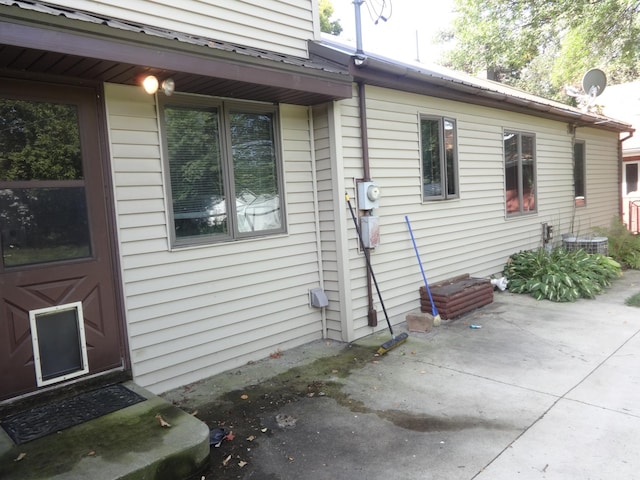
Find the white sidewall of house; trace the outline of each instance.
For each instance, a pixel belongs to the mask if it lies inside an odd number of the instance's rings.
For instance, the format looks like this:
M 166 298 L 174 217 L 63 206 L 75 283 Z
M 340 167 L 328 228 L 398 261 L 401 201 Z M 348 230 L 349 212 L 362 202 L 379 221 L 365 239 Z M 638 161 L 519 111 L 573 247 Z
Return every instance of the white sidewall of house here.
M 311 140 L 307 107 L 281 106 L 280 111 L 288 234 L 264 238 L 169 250 L 163 166 L 154 99 L 137 87 L 107 84 L 105 88 L 115 193 L 120 253 L 131 361 L 135 381 L 155 392 L 162 392 L 268 356 L 275 352 L 322 338 L 321 310 L 309 305 L 309 289 L 320 287 L 312 174 Z
M 500 273 L 512 253 L 541 246 L 541 223 L 553 225 L 557 242 L 569 229 L 574 213 L 572 136 L 565 123 L 458 102 L 367 86 L 366 97 L 371 177 L 381 187 L 380 207 L 374 210 L 380 221 L 380 245 L 372 251 L 371 260 L 387 311 L 393 324 L 404 322 L 406 314 L 420 306 L 418 289 L 424 284 L 404 216 L 409 216 L 427 278 L 431 283 L 467 273 L 478 278 Z M 587 234 L 596 226 L 607 226 L 618 213 L 618 186 L 617 133 L 579 127 L 575 137 L 585 141 L 587 206 L 575 210 L 574 231 Z M 451 117 L 457 120 L 460 199 L 422 203 L 418 120 L 420 114 Z M 538 213 L 506 219 L 503 146 L 503 129 L 536 134 Z M 366 263 L 358 251 L 354 226 L 350 222 L 347 245 L 350 270 L 354 336 L 358 338 L 386 327 L 377 295 L 373 292 L 380 325 L 375 329 L 367 326 Z M 341 101 L 343 179 L 350 196 L 355 197 L 354 179 L 363 177 L 357 92 L 354 88 L 354 98 Z
M 174 1 L 152 0 L 130 0 L 115 2 L 111 0 L 52 0 L 48 3 L 71 9 L 94 13 L 114 19 L 126 19 L 127 23 L 148 25 L 171 31 L 185 33 L 198 37 L 232 43 L 295 56 L 307 57 L 307 39 L 315 38 L 319 20 L 313 16 L 318 10 L 314 0 L 184 0 Z

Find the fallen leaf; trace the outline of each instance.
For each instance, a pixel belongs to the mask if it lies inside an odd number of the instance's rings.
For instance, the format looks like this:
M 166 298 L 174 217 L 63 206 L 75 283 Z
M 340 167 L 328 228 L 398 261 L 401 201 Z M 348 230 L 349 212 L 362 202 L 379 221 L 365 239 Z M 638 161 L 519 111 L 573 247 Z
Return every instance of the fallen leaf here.
M 164 418 L 159 413 L 154 417 L 158 420 L 161 427 L 170 428 L 171 426 L 171 424 L 170 424 L 164 420 Z
M 268 430 L 268 428 L 262 428 L 261 431 L 262 433 L 266 433 Z
M 331 373 L 337 374 L 335 373 L 339 373 L 339 370 L 335 369 L 331 371 L 333 372 Z
M 375 360 L 371 362 L 374 364 L 378 364 L 380 362 L 376 360 Z
M 283 354 L 281 350 L 279 348 L 277 351 L 270 354 L 270 358 L 275 359 L 281 358 Z
M 14 460 L 16 462 L 23 460 L 26 456 L 27 454 L 23 452 L 24 453 L 20 453 Z
M 191 415 L 193 416 L 197 416 L 198 412 L 198 410 L 196 410 L 192 412 Z
M 294 460 L 294 458 L 290 456 L 289 455 L 288 460 L 291 462 L 295 461 Z
M 424 374 L 428 373 L 424 370 L 423 370 L 419 373 Z
M 95 456 L 96 454 L 97 453 L 93 450 L 89 452 L 88 451 L 87 456 Z
M 244 461 L 240 461 L 238 464 L 239 467 L 242 468 L 248 464 L 248 462 Z
M 247 437 L 247 441 L 251 441 L 250 442 L 256 439 L 257 438 L 253 435 L 249 435 L 251 436 Z
M 316 394 L 313 392 L 311 392 L 307 394 L 307 397 L 311 398 Z
M 244 400 L 247 400 L 249 398 L 247 394 L 242 394 L 240 398 Z
M 234 435 L 232 431 L 230 431 L 224 438 L 227 440 L 231 441 L 232 440 L 235 438 L 235 433 Z
M 223 466 L 227 466 L 227 465 L 231 459 L 232 457 L 232 455 L 228 455 L 223 461 L 222 464 Z

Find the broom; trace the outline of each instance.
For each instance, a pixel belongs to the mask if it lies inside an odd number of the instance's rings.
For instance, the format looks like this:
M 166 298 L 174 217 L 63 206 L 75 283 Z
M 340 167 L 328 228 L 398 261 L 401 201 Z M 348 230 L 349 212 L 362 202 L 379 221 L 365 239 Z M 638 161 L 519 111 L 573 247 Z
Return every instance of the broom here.
M 408 216 L 405 216 L 405 218 L 409 231 L 413 245 L 420 268 L 424 282 L 426 290 L 428 294 L 432 309 L 433 322 L 435 326 L 440 325 L 441 319 L 436 306 L 433 300 L 426 276 L 424 270 L 420 257 L 411 226 Z
M 377 351 L 378 355 L 383 355 L 405 342 L 408 338 L 408 334 L 404 332 L 395 337 L 384 303 L 370 261 L 368 249 L 365 247 L 354 211 L 350 201 L 349 195 L 345 193 L 345 198 L 347 202 L 355 227 L 359 241 L 365 257 L 367 267 L 373 281 L 390 333 L 392 338 L 380 346 Z

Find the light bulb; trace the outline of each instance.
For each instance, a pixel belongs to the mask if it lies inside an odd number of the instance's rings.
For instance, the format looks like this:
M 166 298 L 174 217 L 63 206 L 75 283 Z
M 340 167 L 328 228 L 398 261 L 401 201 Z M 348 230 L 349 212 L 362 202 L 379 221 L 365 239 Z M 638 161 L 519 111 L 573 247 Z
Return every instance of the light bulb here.
M 145 91 L 149 94 L 154 94 L 157 92 L 159 85 L 158 80 L 155 76 L 151 75 L 148 75 L 143 81 L 143 87 Z
M 170 96 L 175 90 L 175 82 L 172 78 L 168 78 L 162 82 L 162 89 L 165 94 L 165 95 Z

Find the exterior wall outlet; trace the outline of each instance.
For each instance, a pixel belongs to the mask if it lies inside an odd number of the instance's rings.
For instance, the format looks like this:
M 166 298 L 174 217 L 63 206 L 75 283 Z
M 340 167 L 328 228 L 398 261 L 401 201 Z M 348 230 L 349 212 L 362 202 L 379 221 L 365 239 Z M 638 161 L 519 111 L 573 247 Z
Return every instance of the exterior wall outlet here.
M 309 300 L 312 307 L 320 308 L 327 307 L 329 302 L 328 303 L 328 298 L 325 292 L 320 288 L 309 289 Z

